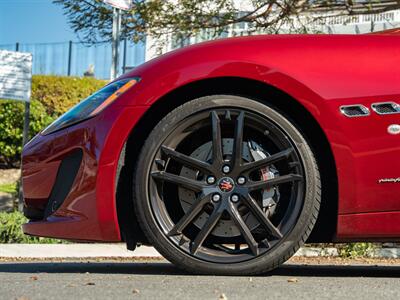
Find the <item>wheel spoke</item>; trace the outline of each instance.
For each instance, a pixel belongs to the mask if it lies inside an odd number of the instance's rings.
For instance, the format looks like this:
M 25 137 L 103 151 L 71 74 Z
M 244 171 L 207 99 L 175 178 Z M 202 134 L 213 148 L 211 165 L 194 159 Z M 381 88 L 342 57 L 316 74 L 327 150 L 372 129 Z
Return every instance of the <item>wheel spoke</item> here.
M 216 207 L 200 231 L 197 235 L 191 246 L 191 254 L 196 254 L 196 253 L 203 243 L 207 237 L 211 232 L 215 226 L 218 222 L 223 212 L 223 210 L 218 207 Z
M 248 194 L 245 198 L 246 202 L 247 205 L 252 212 L 255 216 L 261 223 L 273 236 L 278 238 L 282 238 L 282 234 L 277 227 L 276 228 L 261 209 L 254 199 L 249 195 Z
M 292 148 L 288 148 L 290 149 L 287 149 L 272 155 L 263 159 L 255 161 L 245 164 L 240 168 L 241 172 L 252 171 L 272 164 L 282 160 L 287 159 L 294 150 Z
M 234 205 L 230 205 L 229 213 L 232 219 L 242 234 L 246 241 L 251 251 L 254 255 L 258 255 L 259 251 L 258 250 L 258 244 L 255 240 L 248 227 L 242 218 L 239 212 Z
M 276 185 L 292 182 L 301 181 L 303 181 L 303 177 L 301 175 L 295 174 L 287 174 L 289 175 L 284 175 L 280 176 L 264 181 L 258 181 L 250 183 L 246 186 L 250 192 L 253 191 L 263 189 L 267 189 L 272 187 Z
M 195 192 L 199 192 L 203 190 L 204 184 L 198 181 L 180 176 L 169 173 L 162 171 L 158 171 L 160 172 L 155 172 L 151 173 L 152 178 L 156 180 L 159 180 L 168 182 L 173 183 L 186 188 Z
M 212 148 L 213 160 L 213 164 L 221 164 L 223 160 L 222 151 L 222 142 L 221 131 L 220 120 L 217 113 L 214 111 L 211 112 L 212 130 Z
M 306 193 L 305 186 L 309 179 L 305 176 L 301 153 L 295 144 L 287 142 L 298 136 L 282 128 L 279 120 L 272 120 L 249 107 L 243 108 L 225 103 L 221 106 L 216 100 L 216 105 L 181 118 L 176 111 L 174 124 L 159 133 L 161 146 L 154 145 L 151 149 L 152 162 L 143 161 L 143 170 L 148 169 L 144 174 L 148 187 L 147 195 L 153 216 L 149 222 L 168 227 L 163 229 L 163 237 L 175 250 L 194 258 L 217 264 L 235 264 L 250 261 L 275 249 L 293 227 L 302 213 L 302 207 Z
M 232 168 L 236 168 L 240 166 L 241 165 L 242 157 L 243 137 L 244 117 L 244 113 L 245 112 L 241 111 L 236 120 L 234 138 L 234 143 L 232 157 Z
M 210 201 L 210 197 L 209 196 L 205 196 L 198 200 L 197 200 L 195 204 L 193 204 L 183 217 L 175 225 L 170 231 L 168 234 L 170 236 L 181 234 L 182 232 L 186 227 L 188 225 L 199 215 L 203 208 L 205 204 L 209 202 Z
M 163 145 L 161 148 L 162 152 L 167 156 L 172 159 L 184 165 L 200 171 L 202 171 L 206 173 L 211 173 L 211 165 L 207 163 L 191 157 Z

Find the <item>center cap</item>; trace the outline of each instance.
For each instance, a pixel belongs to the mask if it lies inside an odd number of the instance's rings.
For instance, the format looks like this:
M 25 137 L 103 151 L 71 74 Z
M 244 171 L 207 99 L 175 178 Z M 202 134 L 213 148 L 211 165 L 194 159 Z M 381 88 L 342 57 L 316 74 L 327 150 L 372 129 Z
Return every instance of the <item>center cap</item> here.
M 232 179 L 228 177 L 223 177 L 225 178 L 221 178 L 218 184 L 219 189 L 223 192 L 231 192 L 233 189 L 235 184 L 233 180 L 234 179 Z

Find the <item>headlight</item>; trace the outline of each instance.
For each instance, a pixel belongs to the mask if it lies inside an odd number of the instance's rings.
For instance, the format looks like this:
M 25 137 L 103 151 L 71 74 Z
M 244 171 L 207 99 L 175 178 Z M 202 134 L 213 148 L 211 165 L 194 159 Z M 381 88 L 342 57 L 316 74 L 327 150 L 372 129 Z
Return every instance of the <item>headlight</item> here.
M 77 123 L 94 116 L 97 114 L 110 104 L 131 87 L 136 84 L 139 80 L 138 78 L 125 78 L 109 84 L 79 103 L 70 109 L 41 132 L 45 135 Z

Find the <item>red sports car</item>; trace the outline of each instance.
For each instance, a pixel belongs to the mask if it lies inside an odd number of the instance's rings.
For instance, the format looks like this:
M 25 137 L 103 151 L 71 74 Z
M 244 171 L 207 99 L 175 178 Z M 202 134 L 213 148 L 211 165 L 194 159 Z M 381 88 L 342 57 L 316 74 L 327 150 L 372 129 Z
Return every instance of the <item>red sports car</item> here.
M 26 234 L 74 240 L 116 242 L 125 241 L 130 250 L 141 244 L 152 245 L 170 261 L 191 272 L 221 274 L 256 274 L 273 269 L 289 259 L 304 242 L 391 241 L 400 239 L 400 38 L 396 33 L 372 35 L 287 35 L 244 37 L 207 42 L 177 50 L 142 65 L 117 79 L 71 109 L 29 142 L 23 150 L 23 185 L 26 215 L 31 221 L 23 226 Z

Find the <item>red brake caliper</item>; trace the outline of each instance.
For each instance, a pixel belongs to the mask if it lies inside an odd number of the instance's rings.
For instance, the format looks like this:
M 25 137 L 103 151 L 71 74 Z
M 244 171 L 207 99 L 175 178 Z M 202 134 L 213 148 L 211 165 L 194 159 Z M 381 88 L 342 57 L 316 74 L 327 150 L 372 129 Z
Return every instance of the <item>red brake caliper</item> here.
M 275 209 L 276 203 L 273 198 L 275 194 L 275 189 L 273 188 L 269 188 L 271 189 L 266 189 L 263 191 L 262 200 L 262 205 L 263 209 L 268 215 L 272 214 Z M 266 158 L 267 156 L 262 150 L 260 146 L 251 140 L 248 144 L 250 151 L 251 155 L 255 161 Z M 271 171 L 269 167 L 266 167 L 261 169 L 261 178 L 264 182 L 265 181 L 269 180 L 275 177 L 274 173 Z

